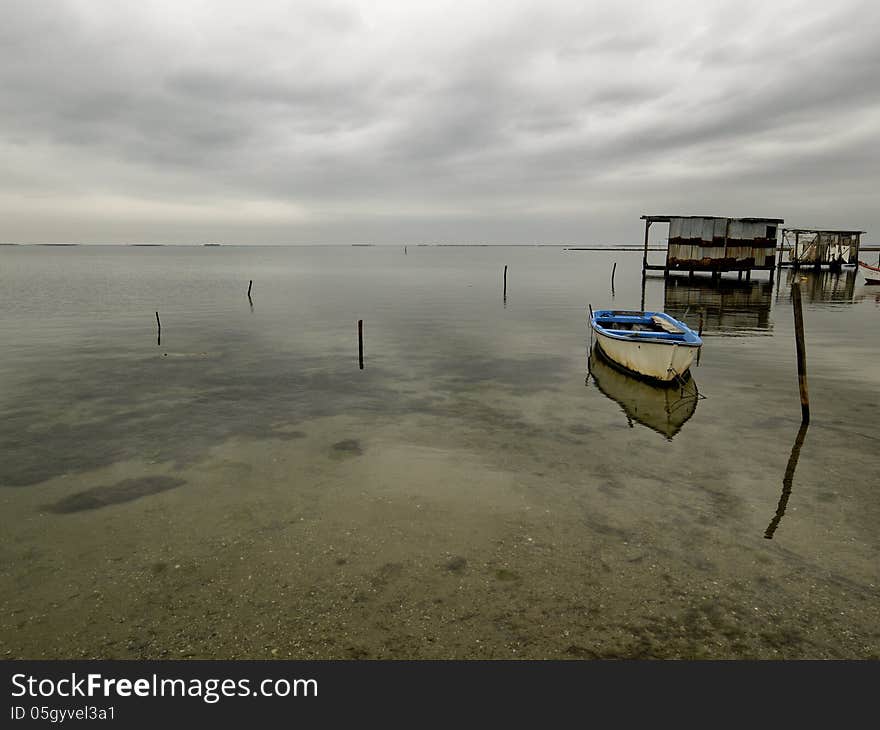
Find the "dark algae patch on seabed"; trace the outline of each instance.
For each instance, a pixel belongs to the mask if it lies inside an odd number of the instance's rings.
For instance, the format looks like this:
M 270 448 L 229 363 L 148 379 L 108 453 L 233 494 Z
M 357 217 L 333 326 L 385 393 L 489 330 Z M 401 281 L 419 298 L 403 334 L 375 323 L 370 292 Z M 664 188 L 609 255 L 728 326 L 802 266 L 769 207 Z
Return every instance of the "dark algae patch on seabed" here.
M 144 477 L 125 479 L 112 485 L 94 487 L 68 496 L 44 508 L 49 512 L 61 514 L 97 509 L 134 500 L 178 487 L 186 483 L 183 479 L 165 476 L 146 476 Z
M 0 657 L 599 658 L 877 658 L 880 501 L 875 432 L 877 304 L 848 273 L 803 280 L 812 419 L 790 468 L 800 418 L 787 276 L 771 288 L 647 283 L 646 305 L 695 322 L 705 308 L 704 350 L 694 379 L 705 398 L 670 428 L 655 428 L 656 394 L 588 379 L 586 306 L 634 307 L 640 300 L 640 254 L 518 249 L 414 247 L 405 257 L 397 249 L 79 248 L 8 247 L 0 273 L 5 351 L 0 366 Z M 369 331 L 365 370 L 358 369 L 357 319 Z M 252 311 L 244 294 L 250 279 L 261 296 Z M 509 265 L 506 303 L 499 290 L 503 265 Z M 155 310 L 162 316 L 162 347 L 156 347 Z M 607 276 L 617 261 L 613 303 Z

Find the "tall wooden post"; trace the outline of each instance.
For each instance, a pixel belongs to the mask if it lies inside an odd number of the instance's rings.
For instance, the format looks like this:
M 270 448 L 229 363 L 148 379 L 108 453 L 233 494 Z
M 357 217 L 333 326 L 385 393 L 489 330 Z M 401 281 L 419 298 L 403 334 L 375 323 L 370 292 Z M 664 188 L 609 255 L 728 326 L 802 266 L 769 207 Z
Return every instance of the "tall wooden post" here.
M 651 220 L 646 218 L 645 232 L 644 241 L 643 264 L 643 273 L 647 268 L 648 245 L 649 241 L 649 231 L 651 224 Z
M 807 381 L 805 343 L 800 284 L 796 282 L 792 284 L 792 301 L 794 313 L 794 317 L 797 357 L 798 377 L 803 423 L 809 423 L 810 417 Z

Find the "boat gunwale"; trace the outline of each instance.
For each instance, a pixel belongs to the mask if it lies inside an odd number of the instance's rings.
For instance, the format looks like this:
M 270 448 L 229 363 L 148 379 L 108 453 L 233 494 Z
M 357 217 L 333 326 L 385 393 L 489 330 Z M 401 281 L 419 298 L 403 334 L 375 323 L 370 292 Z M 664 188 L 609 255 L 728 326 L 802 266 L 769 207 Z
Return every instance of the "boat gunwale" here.
M 633 343 L 652 343 L 666 346 L 675 345 L 683 347 L 698 348 L 703 345 L 702 338 L 685 323 L 663 312 L 642 312 L 615 310 L 597 310 L 592 313 L 590 322 L 592 329 L 600 334 L 619 341 Z M 623 323 L 648 323 L 653 316 L 658 316 L 683 330 L 681 334 L 649 331 L 635 331 L 610 329 L 597 322 L 600 318 L 613 320 Z

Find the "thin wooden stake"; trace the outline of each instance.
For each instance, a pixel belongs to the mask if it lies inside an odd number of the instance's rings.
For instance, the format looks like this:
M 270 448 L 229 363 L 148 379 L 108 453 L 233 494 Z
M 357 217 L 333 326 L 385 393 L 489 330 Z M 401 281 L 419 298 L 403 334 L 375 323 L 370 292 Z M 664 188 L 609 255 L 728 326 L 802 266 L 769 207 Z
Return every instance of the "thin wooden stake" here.
M 614 293 L 614 281 L 616 270 L 616 262 L 614 262 L 612 270 L 611 281 L 612 296 Z
M 506 301 L 507 278 L 507 274 L 508 266 L 506 265 L 504 266 L 503 283 L 503 296 Z
M 646 271 L 643 267 L 641 283 L 641 311 L 645 311 L 645 300 L 646 278 Z
M 358 320 L 358 334 L 359 356 L 359 368 L 364 370 L 363 349 L 363 320 Z
M 593 328 L 592 323 L 593 315 L 593 311 L 591 303 L 588 304 L 590 319 L 589 323 L 590 341 L 590 350 L 592 350 L 593 344 Z
M 793 306 L 797 355 L 798 379 L 802 412 L 802 423 L 809 423 L 810 418 L 806 360 L 802 306 L 800 286 L 796 281 L 792 286 L 792 302 Z
M 250 300 L 251 297 L 251 292 L 253 281 L 251 280 L 250 279 L 249 284 L 247 295 Z
M 155 312 L 157 323 L 158 334 L 157 341 L 157 345 L 161 346 L 161 323 L 159 317 L 158 311 Z

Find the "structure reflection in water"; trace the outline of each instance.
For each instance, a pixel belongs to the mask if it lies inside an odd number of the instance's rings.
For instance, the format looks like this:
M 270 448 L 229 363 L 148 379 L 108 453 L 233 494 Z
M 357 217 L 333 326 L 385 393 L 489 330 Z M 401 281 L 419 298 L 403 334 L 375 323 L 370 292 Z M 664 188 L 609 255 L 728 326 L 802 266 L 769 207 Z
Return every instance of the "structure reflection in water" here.
M 855 270 L 837 272 L 808 270 L 802 269 L 788 269 L 785 276 L 780 278 L 780 285 L 776 295 L 776 301 L 787 302 L 791 299 L 791 284 L 795 282 L 800 283 L 802 297 L 808 302 L 847 303 L 853 303 L 857 274 Z
M 763 536 L 767 539 L 772 539 L 780 521 L 785 512 L 792 489 L 794 474 L 798 463 L 800 452 L 804 442 L 809 423 L 804 421 L 800 427 L 795 439 L 783 479 L 783 486 L 781 495 L 778 503 L 776 512 Z
M 684 424 L 694 413 L 699 397 L 694 379 L 689 376 L 680 386 L 660 387 L 624 373 L 608 362 L 597 345 L 593 345 L 588 356 L 589 373 L 599 391 L 618 404 L 626 416 L 631 427 L 638 423 L 661 434 L 670 440 L 679 432 Z
M 747 282 L 722 278 L 716 281 L 706 278 L 687 279 L 671 277 L 665 282 L 664 297 L 664 311 L 694 327 L 698 326 L 700 313 L 703 312 L 703 329 L 705 333 L 733 335 L 769 333 L 772 328 L 771 313 L 773 284 L 769 282 Z

